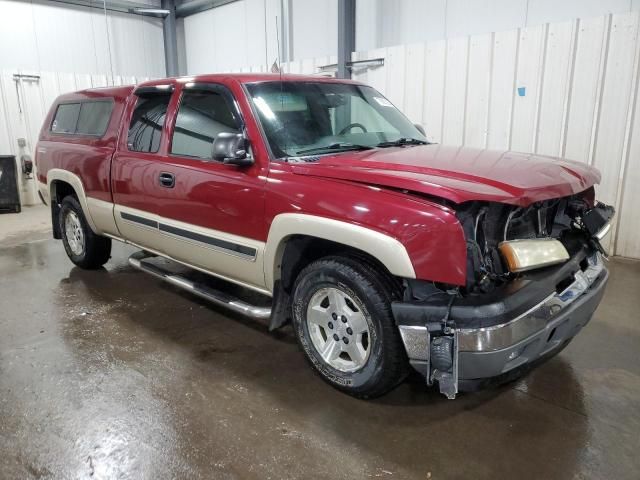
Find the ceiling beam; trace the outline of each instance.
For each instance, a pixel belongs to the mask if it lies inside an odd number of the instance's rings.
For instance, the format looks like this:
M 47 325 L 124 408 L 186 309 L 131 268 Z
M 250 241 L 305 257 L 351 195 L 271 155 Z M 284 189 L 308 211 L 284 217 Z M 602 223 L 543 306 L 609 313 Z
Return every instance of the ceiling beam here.
M 134 14 L 138 15 L 162 17 L 167 14 L 158 12 L 154 13 L 149 13 L 149 10 L 159 10 L 152 5 L 126 0 L 107 0 L 104 4 L 102 0 L 47 0 L 48 3 L 54 3 L 71 5 L 104 10 L 111 11 Z
M 238 1 L 239 0 L 190 0 L 176 6 L 176 16 L 179 18 L 184 17 L 215 8 L 220 6 Z

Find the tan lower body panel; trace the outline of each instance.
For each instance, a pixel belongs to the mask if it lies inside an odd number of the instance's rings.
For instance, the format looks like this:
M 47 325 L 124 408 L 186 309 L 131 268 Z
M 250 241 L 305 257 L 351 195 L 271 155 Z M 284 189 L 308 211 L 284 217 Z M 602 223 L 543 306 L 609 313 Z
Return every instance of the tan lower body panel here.
M 265 287 L 263 265 L 265 244 L 254 240 L 165 218 L 146 212 L 115 204 L 114 215 L 120 237 L 130 242 L 217 276 L 265 293 L 270 293 Z
M 93 219 L 96 228 L 99 233 L 107 234 L 115 236 L 120 236 L 114 217 L 114 204 L 112 203 L 90 197 L 87 197 L 87 205 L 90 214 Z

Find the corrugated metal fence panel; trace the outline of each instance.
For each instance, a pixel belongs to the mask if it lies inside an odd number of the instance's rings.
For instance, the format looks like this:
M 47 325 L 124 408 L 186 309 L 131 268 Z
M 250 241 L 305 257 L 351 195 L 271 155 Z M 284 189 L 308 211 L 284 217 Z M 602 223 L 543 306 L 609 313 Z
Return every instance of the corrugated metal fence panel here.
M 488 105 L 487 132 L 487 147 L 495 149 L 505 149 L 509 147 L 511 135 L 511 125 L 516 77 L 516 65 L 519 31 L 508 31 L 495 33 L 493 40 L 490 95 Z
M 466 107 L 466 89 L 468 78 L 467 70 L 468 62 L 468 38 L 464 37 L 447 40 L 445 63 L 445 81 L 442 143 L 457 145 L 463 144 L 464 140 L 465 115 Z
M 610 17 L 606 16 L 578 21 L 578 32 L 575 51 L 572 58 L 573 64 L 573 80 L 568 98 L 568 114 L 565 127 L 564 150 L 563 155 L 574 160 L 590 163 L 594 127 L 599 105 L 599 94 L 609 32 Z
M 446 41 L 439 41 L 437 42 L 427 43 L 425 47 L 425 61 L 424 88 L 422 91 L 423 114 L 422 123 L 425 127 L 428 139 L 431 141 L 441 141 L 443 132 L 443 119 L 444 103 L 446 56 Z M 411 120 L 419 121 L 418 117 Z M 420 102 L 420 97 L 415 100 Z
M 640 259 L 640 217 L 635 213 L 640 207 L 640 195 L 635 187 L 640 181 L 640 130 L 637 117 L 638 101 L 639 12 L 632 12 L 530 27 L 511 31 L 457 38 L 423 44 L 389 48 L 355 54 L 357 59 L 385 56 L 385 65 L 379 68 L 354 71 L 354 77 L 374 86 L 386 95 L 414 121 L 424 124 L 429 138 L 437 142 L 522 151 L 564 157 L 589 163 L 600 169 L 603 179 L 597 191 L 600 200 L 616 205 L 618 212 L 618 230 L 610 238 L 616 240 L 612 250 L 617 254 Z
M 0 154 L 9 154 L 18 155 L 17 138 L 23 138 L 27 140 L 27 152 L 33 155 L 38 136 L 42 123 L 54 100 L 61 94 L 82 89 L 124 84 L 134 84 L 140 81 L 148 80 L 148 77 L 117 76 L 112 79 L 110 75 L 104 74 L 88 74 L 52 72 L 40 72 L 16 70 L 2 70 L 0 74 Z M 35 188 L 31 188 L 31 184 L 25 183 L 22 189 L 22 199 L 26 204 L 39 202 L 36 196 Z M 40 80 L 36 81 L 24 79 L 16 83 L 13 74 L 38 75 Z
M 470 38 L 469 47 L 468 72 L 467 80 L 464 134 L 464 143 L 485 147 L 487 142 L 489 111 L 489 99 L 492 76 L 492 68 L 493 36 L 488 34 L 474 36 Z
M 21 108 L 19 104 L 18 90 L 14 81 L 12 73 L 8 71 L 3 71 L 2 73 L 0 85 L 2 89 L 3 110 L 6 114 L 7 122 L 6 127 L 9 141 L 9 145 L 2 145 L 2 154 L 9 153 L 17 156 L 18 151 L 16 139 L 25 136 L 24 126 L 23 122 L 15 122 L 14 119 L 22 118 Z M 7 148 L 10 151 L 6 152 Z
M 549 25 L 547 32 L 547 39 L 542 78 L 542 85 L 540 95 L 538 122 L 535 151 L 539 153 L 556 156 L 561 155 L 561 148 L 569 86 L 572 79 L 571 59 L 573 50 L 575 24 L 571 22 L 562 23 Z
M 386 69 L 384 77 L 380 76 L 380 80 L 384 79 L 386 85 L 385 94 L 392 103 L 400 108 L 403 108 L 405 99 L 405 84 L 406 46 L 388 47 L 385 58 L 385 63 Z
M 541 76 L 544 66 L 544 54 L 546 39 L 546 24 L 522 29 L 519 38 L 519 47 L 517 57 L 516 89 L 513 106 L 510 149 L 518 151 L 530 152 L 534 151 L 540 94 L 542 88 L 541 81 Z
M 640 208 L 640 171 L 640 103 L 637 98 L 639 93 L 638 88 L 639 76 L 636 70 L 635 91 L 635 109 L 633 113 L 631 133 L 625 169 L 622 177 L 624 181 L 622 188 L 620 204 L 624 206 L 619 213 L 616 250 L 619 255 L 630 257 L 637 257 L 640 250 L 639 212 Z
M 136 77 L 115 77 L 112 81 L 110 75 L 102 74 L 90 74 L 35 71 L 16 69 L 7 69 L 0 72 L 0 154 L 14 154 L 19 163 L 19 154 L 25 153 L 33 156 L 38 135 L 44 119 L 56 97 L 67 92 L 113 84 L 136 83 Z M 35 187 L 35 181 L 20 179 L 21 202 L 26 205 L 39 203 Z M 40 76 L 36 82 L 31 78 L 23 78 L 17 81 L 13 78 L 15 74 Z M 25 150 L 21 151 L 16 143 L 19 138 L 25 138 L 27 142 Z
M 622 167 L 625 154 L 625 134 L 629 120 L 631 92 L 635 61 L 637 54 L 637 39 L 638 21 L 637 15 L 613 15 L 609 38 L 608 54 L 606 60 L 604 80 L 601 86 L 601 94 L 600 107 L 597 123 L 594 152 L 592 164 L 601 170 L 603 176 L 599 190 L 599 197 L 606 203 L 617 204 L 619 189 L 619 180 L 623 172 Z M 618 210 L 625 207 L 632 208 L 631 204 L 627 206 L 618 205 Z M 640 166 L 640 162 L 635 164 Z

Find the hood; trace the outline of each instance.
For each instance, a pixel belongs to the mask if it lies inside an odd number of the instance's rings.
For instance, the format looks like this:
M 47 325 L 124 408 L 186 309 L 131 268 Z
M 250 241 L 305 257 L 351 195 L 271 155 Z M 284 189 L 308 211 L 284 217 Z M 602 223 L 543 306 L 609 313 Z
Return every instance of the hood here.
M 521 206 L 526 206 L 535 202 L 579 193 L 599 182 L 600 176 L 598 170 L 582 163 L 545 156 L 504 151 L 483 150 L 465 147 L 452 147 L 433 144 L 419 146 L 397 147 L 345 153 L 320 157 L 317 162 L 291 164 L 293 172 L 297 174 L 345 180 L 372 185 L 402 189 L 432 195 L 457 203 L 473 200 L 493 201 Z

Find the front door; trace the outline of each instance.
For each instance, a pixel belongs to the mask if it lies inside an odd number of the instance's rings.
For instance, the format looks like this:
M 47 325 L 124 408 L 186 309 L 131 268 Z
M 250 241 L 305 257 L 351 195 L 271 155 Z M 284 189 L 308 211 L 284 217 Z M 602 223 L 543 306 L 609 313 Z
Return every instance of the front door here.
M 231 91 L 223 84 L 177 83 L 169 111 L 178 112 L 166 120 L 165 137 L 154 160 L 141 167 L 145 172 L 146 184 L 142 186 L 144 200 L 154 203 L 145 207 L 150 210 L 154 237 L 155 249 L 179 261 L 228 279 L 260 290 L 264 289 L 263 253 L 264 249 L 264 189 L 266 180 L 258 164 L 248 167 L 239 167 L 225 164 L 212 158 L 214 140 L 219 133 L 243 133 L 244 123 Z

